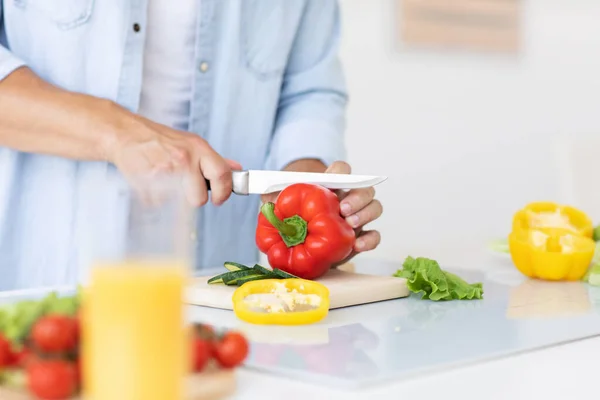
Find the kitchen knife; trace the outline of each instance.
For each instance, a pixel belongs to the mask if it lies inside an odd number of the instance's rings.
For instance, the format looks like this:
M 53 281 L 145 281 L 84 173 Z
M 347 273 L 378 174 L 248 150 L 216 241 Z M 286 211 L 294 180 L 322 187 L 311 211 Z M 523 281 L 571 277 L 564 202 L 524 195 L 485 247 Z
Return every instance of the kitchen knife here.
M 245 171 L 233 171 L 233 193 L 240 195 L 259 194 L 266 194 L 280 191 L 291 184 L 300 183 L 316 184 L 331 189 L 340 189 L 344 190 L 371 187 L 385 181 L 388 177 L 361 175 L 299 172 L 280 171 L 247 170 Z M 207 179 L 206 183 L 209 191 L 210 189 L 210 183 Z

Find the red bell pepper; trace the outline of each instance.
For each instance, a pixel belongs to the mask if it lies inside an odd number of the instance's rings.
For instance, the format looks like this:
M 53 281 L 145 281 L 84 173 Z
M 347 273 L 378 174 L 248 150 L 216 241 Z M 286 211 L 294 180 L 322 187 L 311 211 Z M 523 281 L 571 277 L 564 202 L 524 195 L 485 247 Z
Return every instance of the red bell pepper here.
M 313 184 L 295 184 L 287 187 L 279 195 L 275 203 L 266 203 L 261 207 L 256 234 L 256 243 L 258 248 L 267 255 L 270 266 L 279 269 L 304 279 L 315 279 L 326 273 L 332 265 L 341 261 L 350 255 L 356 239 L 354 229 L 341 217 L 339 200 L 335 193 L 328 189 Z

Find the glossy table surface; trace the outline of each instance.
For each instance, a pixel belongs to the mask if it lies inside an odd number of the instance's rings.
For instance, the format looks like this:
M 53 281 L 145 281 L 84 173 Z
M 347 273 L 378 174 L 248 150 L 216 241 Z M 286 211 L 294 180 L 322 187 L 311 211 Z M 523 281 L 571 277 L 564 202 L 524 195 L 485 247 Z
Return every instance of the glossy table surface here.
M 426 398 L 462 399 L 470 397 L 500 399 L 578 397 L 595 394 L 594 384 L 599 374 L 600 338 L 592 338 L 600 333 L 600 289 L 580 283 L 552 283 L 528 280 L 517 273 L 507 260 L 499 260 L 488 255 L 489 264 L 477 263 L 477 268 L 460 269 L 442 265 L 469 281 L 483 281 L 485 292 L 485 300 L 437 303 L 414 297 L 335 310 L 321 323 L 305 327 L 263 327 L 246 324 L 236 319 L 232 312 L 201 307 L 189 307 L 190 318 L 244 331 L 252 341 L 252 351 L 246 367 L 238 372 L 238 389 L 234 399 L 299 398 Z M 358 272 L 391 275 L 401 264 L 360 258 L 356 263 Z M 41 291 L 0 292 L 0 303 L 34 296 Z
M 433 302 L 415 297 L 395 300 L 331 311 L 327 319 L 321 323 L 305 327 L 265 327 L 249 325 L 238 320 L 228 311 L 195 307 L 191 310 L 193 319 L 244 331 L 252 339 L 252 352 L 242 377 L 250 374 L 254 379 L 278 376 L 280 380 L 292 380 L 316 394 L 331 391 L 339 396 L 361 393 L 386 393 L 384 388 L 410 386 L 424 377 L 443 379 L 440 374 L 449 371 L 466 371 L 502 358 L 516 359 L 517 355 L 600 335 L 600 289 L 579 282 L 557 283 L 530 280 L 523 277 L 508 262 L 488 269 L 470 270 L 447 268 L 470 282 L 482 281 L 486 299 L 478 301 Z M 357 264 L 357 271 L 391 275 L 401 264 L 362 259 Z M 250 385 L 240 386 L 239 398 L 247 398 Z

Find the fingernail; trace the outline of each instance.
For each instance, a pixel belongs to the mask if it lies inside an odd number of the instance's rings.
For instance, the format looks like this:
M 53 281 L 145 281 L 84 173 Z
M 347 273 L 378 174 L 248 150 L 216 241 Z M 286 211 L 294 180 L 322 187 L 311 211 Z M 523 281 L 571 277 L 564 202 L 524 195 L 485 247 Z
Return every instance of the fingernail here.
M 360 250 L 360 249 L 364 248 L 364 240 L 360 239 L 358 239 L 355 244 L 356 248 Z
M 347 222 L 353 227 L 357 227 L 359 222 L 359 217 L 356 215 L 352 215 L 354 216 L 348 217 Z
M 343 202 L 340 207 L 342 214 L 348 215 L 351 211 L 351 207 L 350 204 Z

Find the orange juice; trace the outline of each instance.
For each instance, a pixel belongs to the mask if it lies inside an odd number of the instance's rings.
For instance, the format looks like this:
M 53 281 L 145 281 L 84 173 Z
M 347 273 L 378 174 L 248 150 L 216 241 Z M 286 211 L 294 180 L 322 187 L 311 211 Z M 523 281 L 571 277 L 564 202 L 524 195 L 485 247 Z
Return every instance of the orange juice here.
M 183 400 L 183 381 L 187 368 L 186 336 L 184 316 L 183 294 L 187 270 L 181 263 L 130 261 L 119 263 L 96 266 L 91 273 L 91 281 L 84 298 L 82 321 L 83 338 L 82 349 L 84 381 L 84 396 L 86 400 Z

